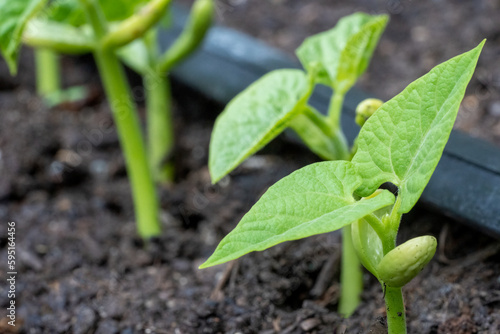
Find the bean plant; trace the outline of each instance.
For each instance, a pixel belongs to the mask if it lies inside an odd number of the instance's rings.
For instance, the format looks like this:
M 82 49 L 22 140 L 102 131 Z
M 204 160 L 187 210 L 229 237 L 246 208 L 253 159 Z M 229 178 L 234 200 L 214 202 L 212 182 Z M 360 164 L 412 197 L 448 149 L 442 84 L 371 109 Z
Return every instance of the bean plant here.
M 62 89 L 61 78 L 61 73 L 58 53 L 49 48 L 40 47 L 34 50 L 34 54 L 36 73 L 36 82 L 37 94 L 42 97 L 46 105 L 49 107 L 55 106 L 64 102 L 82 99 L 87 93 L 84 86 L 77 86 L 66 89 Z M 48 6 L 37 16 L 43 17 L 47 20 L 69 24 L 73 26 L 82 26 L 85 22 L 83 13 L 75 11 L 75 0 L 58 0 L 49 2 Z
M 345 242 L 349 241 L 363 266 L 377 278 L 384 292 L 389 334 L 406 333 L 406 317 L 401 288 L 415 277 L 433 257 L 437 243 L 433 236 L 420 236 L 396 246 L 396 240 L 402 216 L 415 206 L 439 161 L 450 134 L 468 83 L 471 78 L 484 43 L 484 40 L 474 49 L 440 64 L 405 88 L 402 92 L 377 108 L 371 108 L 373 100 L 360 107 L 358 121 L 362 126 L 354 146 L 351 159 L 320 162 L 299 169 L 270 187 L 238 224 L 220 243 L 213 254 L 200 268 L 212 266 L 233 260 L 253 251 L 261 251 L 283 242 L 343 229 Z M 217 121 L 211 145 L 215 150 L 223 150 L 220 156 L 210 157 L 212 176 L 216 181 L 248 156 L 258 150 L 285 128 L 290 127 L 302 135 L 308 130 L 308 138 L 302 137 L 310 149 L 314 142 L 322 144 L 314 150 L 330 158 L 345 158 L 349 155 L 337 147 L 340 139 L 331 139 L 330 146 L 324 138 L 332 138 L 332 124 L 337 124 L 339 114 L 334 117 L 329 114 L 326 119 L 306 103 L 315 83 L 331 83 L 341 77 L 337 89 L 347 87 L 367 65 L 366 49 L 359 47 L 346 47 L 349 56 L 334 58 L 320 51 L 345 46 L 336 39 L 320 39 L 329 33 L 305 42 L 316 41 L 316 52 L 307 53 L 312 58 L 304 58 L 306 43 L 300 48 L 298 54 L 309 74 L 296 70 L 279 70 L 265 76 L 234 99 Z M 238 132 L 238 139 L 232 132 L 226 133 L 225 143 L 217 127 L 228 130 L 230 123 Z M 372 45 L 373 38 L 364 32 L 359 38 L 364 38 L 362 45 Z M 391 183 L 398 188 L 396 194 L 380 187 L 385 183 Z M 363 66 L 342 64 L 339 59 L 346 61 L 360 59 Z M 337 27 L 353 18 L 369 17 L 364 14 L 356 14 L 338 23 Z M 240 145 L 239 141 L 247 143 L 246 150 Z M 240 110 L 239 116 L 233 113 L 234 108 Z M 346 261 L 342 270 L 352 264 Z
M 356 13 L 340 20 L 333 29 L 308 38 L 297 50 L 297 55 L 306 71 L 295 69 L 276 70 L 264 76 L 231 101 L 216 121 L 210 145 L 209 169 L 214 183 L 232 170 L 245 159 L 256 152 L 287 128 L 293 129 L 313 153 L 326 160 L 350 160 L 353 153 L 349 148 L 340 124 L 342 105 L 346 94 L 365 71 L 381 34 L 384 30 L 388 20 L 386 15 L 373 16 L 363 13 Z M 345 228 L 342 233 L 343 238 L 342 247 L 341 294 L 338 311 L 348 317 L 358 305 L 362 288 L 362 270 L 351 241 L 350 228 Z M 325 117 L 307 103 L 309 98 L 317 84 L 326 85 L 332 89 L 329 107 Z
M 163 20 L 172 0 L 70 0 L 49 2 L 48 0 L 19 0 L 13 1 L 1 0 L 0 5 L 0 50 L 6 61 L 12 74 L 16 74 L 19 50 L 22 42 L 39 50 L 47 50 L 63 54 L 76 54 L 93 53 L 113 114 L 124 156 L 133 195 L 138 232 L 145 239 L 161 234 L 158 218 L 158 203 L 154 179 L 162 180 L 159 171 L 165 163 L 172 148 L 172 132 L 170 110 L 170 94 L 168 90 L 168 83 L 164 77 L 171 67 L 189 55 L 200 43 L 210 24 L 213 11 L 213 0 L 198 0 L 186 29 L 170 49 L 161 54 L 157 49 L 156 38 L 156 27 Z M 140 38 L 147 42 L 147 56 L 135 55 L 136 69 L 146 70 L 154 77 L 155 87 L 147 84 L 148 80 L 145 80 L 148 110 L 148 133 L 149 151 L 146 147 L 137 110 L 120 59 L 129 60 L 134 57 L 126 48 Z M 53 8 L 62 5 L 59 9 L 73 20 L 65 20 L 52 12 Z M 139 47 L 139 51 L 145 51 Z

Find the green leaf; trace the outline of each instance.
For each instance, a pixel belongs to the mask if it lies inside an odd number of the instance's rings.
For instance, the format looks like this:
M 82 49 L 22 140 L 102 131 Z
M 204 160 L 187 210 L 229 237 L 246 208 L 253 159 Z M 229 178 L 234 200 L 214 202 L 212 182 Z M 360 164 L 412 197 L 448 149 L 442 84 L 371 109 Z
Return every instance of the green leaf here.
M 125 19 L 133 15 L 140 6 L 148 2 L 148 0 L 98 0 L 99 3 L 103 11 L 105 16 L 108 21 L 120 21 Z
M 260 251 L 286 241 L 299 239 L 318 234 L 330 232 L 341 228 L 380 208 L 394 203 L 394 195 L 387 190 L 372 198 L 356 201 L 353 197 L 353 191 L 361 184 L 361 180 L 357 173 L 354 165 L 346 161 L 331 161 L 313 164 L 299 170 L 282 179 L 270 188 L 242 219 L 235 229 L 226 236 L 220 243 L 214 253 L 200 268 L 216 265 L 235 259 L 253 251 Z
M 379 15 L 373 16 L 363 13 L 355 13 L 341 19 L 333 29 L 313 36 L 306 39 L 296 52 L 305 69 L 309 72 L 318 70 L 317 82 L 331 87 L 338 92 L 346 93 L 367 68 L 374 49 L 388 21 L 388 15 Z
M 294 69 L 286 69 L 282 70 L 276 70 L 263 76 L 234 98 L 216 120 L 210 144 L 209 167 L 212 179 L 214 183 L 230 172 L 244 160 L 259 150 L 284 130 L 287 126 L 287 122 L 300 112 L 300 108 L 305 104 L 310 92 L 307 77 L 303 71 Z
M 354 247 L 363 266 L 375 276 L 378 277 L 376 270 L 378 264 L 384 256 L 382 242 L 375 231 L 367 221 L 362 218 L 351 225 L 352 232 L 351 233 Z
M 71 25 L 77 27 L 85 24 L 86 20 L 85 14 L 78 0 L 59 0 L 55 1 L 51 1 L 49 7 L 42 14 L 41 18 L 46 19 L 53 21 L 70 24 Z
M 439 161 L 451 131 L 468 83 L 473 73 L 484 42 L 484 40 L 478 47 L 437 66 L 427 74 L 413 82 L 401 93 L 381 106 L 367 121 L 362 128 L 357 141 L 358 149 L 353 161 L 358 167 L 359 172 L 363 179 L 363 185 L 356 191 L 362 196 L 368 195 L 385 182 L 391 182 L 399 187 L 402 204 L 397 212 L 404 213 L 410 211 L 421 195 Z
M 88 26 L 75 27 L 67 23 L 46 20 L 35 18 L 28 23 L 23 33 L 23 42 L 32 47 L 48 48 L 56 52 L 67 54 L 82 54 L 92 52 L 95 46 L 95 39 L 92 32 Z
M 147 51 L 147 46 L 143 38 L 139 38 L 124 46 L 118 49 L 117 53 L 121 60 L 128 66 L 141 75 L 146 76 L 151 69 L 148 50 Z
M 326 135 L 323 131 L 319 131 L 317 126 L 313 122 L 313 121 L 304 114 L 299 114 L 288 124 L 299 136 L 311 151 L 324 160 L 338 160 L 338 150 L 332 138 Z
M 11 73 L 14 76 L 17 72 L 17 60 L 21 43 L 21 36 L 24 28 L 29 19 L 32 17 L 43 7 L 47 0 L 4 0 L 0 2 L 0 12 L 2 18 L 0 22 L 0 50 L 8 65 Z

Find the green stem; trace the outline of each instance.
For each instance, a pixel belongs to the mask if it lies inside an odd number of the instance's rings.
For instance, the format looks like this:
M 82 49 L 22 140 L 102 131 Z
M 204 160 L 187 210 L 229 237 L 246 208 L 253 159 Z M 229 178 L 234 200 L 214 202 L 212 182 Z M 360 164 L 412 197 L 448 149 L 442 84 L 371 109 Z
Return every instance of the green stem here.
M 148 136 L 148 151 L 150 164 L 154 178 L 157 182 L 164 183 L 171 183 L 173 180 L 174 167 L 172 163 L 168 161 L 173 149 L 174 141 L 171 107 L 171 95 L 169 81 L 167 77 L 155 71 L 152 71 L 145 76 L 144 84 L 145 88 L 147 114 Z
M 186 58 L 195 51 L 202 42 L 206 34 L 212 23 L 213 16 L 215 9 L 214 0 L 197 0 L 193 5 L 188 20 L 180 36 L 175 41 L 171 47 L 162 55 L 158 66 L 161 71 L 165 73 L 170 71 L 171 68 Z
M 113 30 L 103 37 L 102 43 L 102 47 L 106 49 L 107 48 L 115 49 L 125 45 L 142 36 L 162 18 L 171 2 L 171 0 L 151 0 L 137 13 L 123 21 Z
M 160 235 L 160 227 L 158 219 L 158 203 L 153 180 L 149 166 L 138 115 L 133 103 L 125 74 L 119 61 L 113 51 L 97 49 L 94 54 L 113 113 L 126 163 L 128 175 L 130 179 L 135 208 L 136 219 L 139 234 L 144 238 Z
M 405 310 L 402 292 L 402 288 L 385 287 L 385 301 L 387 314 L 388 334 L 406 334 L 406 319 Z
M 56 53 L 49 49 L 39 48 L 34 51 L 35 56 L 36 70 L 36 75 L 37 93 L 44 98 L 48 96 L 52 93 L 58 92 L 61 88 L 60 79 L 60 73 L 59 68 L 58 57 Z
M 381 220 L 373 213 L 370 214 L 364 217 L 365 221 L 369 223 L 380 239 L 383 240 L 385 239 L 386 230 L 385 226 Z
M 350 224 L 342 229 L 342 247 L 341 270 L 341 275 L 340 279 L 341 287 L 341 291 L 339 303 L 339 313 L 348 318 L 356 309 L 360 302 L 360 297 L 363 287 L 361 264 L 353 245 Z
M 97 3 L 97 0 L 80 0 L 80 2 L 86 15 L 87 19 L 93 30 L 95 35 L 96 39 L 99 40 L 107 33 L 107 22 L 102 11 Z
M 344 94 L 334 91 L 332 97 L 330 101 L 328 112 L 328 117 L 327 121 L 331 128 L 332 129 L 340 129 L 340 122 L 341 114 L 344 98 Z
M 360 296 L 363 290 L 362 271 L 362 267 L 353 244 L 351 232 L 351 225 L 342 228 L 342 248 L 341 271 L 341 288 L 339 304 L 339 312 L 348 318 L 360 303 Z M 345 136 L 340 126 L 340 120 L 342 107 L 344 99 L 344 95 L 335 91 L 331 99 L 328 112 L 327 121 L 334 134 L 333 138 L 336 148 L 342 152 L 341 159 L 350 161 L 352 157 L 349 150 Z
M 395 235 L 397 235 L 397 231 L 399 230 L 399 226 L 401 221 L 402 214 L 399 211 L 399 210 L 401 206 L 401 197 L 397 195 L 396 201 L 393 206 L 390 216 L 388 217 L 389 221 L 389 226 L 388 230 L 394 232 L 394 238 L 395 240 Z
M 339 159 L 346 160 L 351 160 L 351 155 L 347 143 L 347 141 L 340 125 L 341 114 L 344 98 L 344 94 L 334 91 L 333 95 L 330 101 L 328 113 L 327 117 L 326 122 L 331 130 L 332 134 L 332 138 L 338 152 L 341 152 Z
M 326 157 L 332 157 L 332 160 L 351 160 L 351 155 L 344 135 L 340 127 L 340 116 L 344 95 L 339 93 L 334 93 L 330 102 L 328 116 L 325 118 L 317 113 L 312 107 L 306 106 L 302 115 L 306 117 L 308 122 L 302 122 L 298 117 L 296 122 L 291 121 L 291 126 L 301 137 L 315 153 L 323 153 L 319 156 Z M 339 304 L 339 312 L 347 317 L 351 315 L 359 304 L 361 295 L 363 288 L 361 264 L 353 244 L 350 225 L 342 228 L 342 248 L 341 271 L 341 290 Z M 314 128 L 320 130 L 325 136 L 327 140 L 309 131 Z
M 135 106 L 131 98 L 131 92 L 123 68 L 114 52 L 99 45 L 94 51 L 94 55 L 113 114 L 125 159 L 127 170 L 131 185 L 138 231 L 141 237 L 146 238 L 160 235 L 160 227 L 158 217 L 158 203 L 153 180 L 148 162 L 146 151 L 139 120 Z M 107 31 L 106 22 L 98 4 L 93 0 L 80 0 L 87 17 L 93 28 L 97 40 L 101 39 Z
M 384 283 L 385 294 L 384 297 L 386 305 L 388 330 L 388 334 L 406 334 L 406 319 L 404 303 L 402 293 L 402 288 L 387 287 Z M 399 211 L 401 204 L 401 197 L 398 196 L 389 216 L 383 218 L 387 233 L 381 238 L 382 242 L 384 255 L 385 255 L 395 248 L 397 235 L 402 215 Z

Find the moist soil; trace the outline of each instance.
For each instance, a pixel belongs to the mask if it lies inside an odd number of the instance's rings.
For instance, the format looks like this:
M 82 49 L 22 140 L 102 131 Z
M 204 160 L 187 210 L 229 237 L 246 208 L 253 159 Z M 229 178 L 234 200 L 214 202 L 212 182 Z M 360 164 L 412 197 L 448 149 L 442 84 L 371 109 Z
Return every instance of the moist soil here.
M 340 235 L 334 232 L 282 244 L 263 252 L 252 253 L 235 262 L 203 270 L 196 269 L 267 188 L 282 177 L 317 159 L 302 147 L 279 138 L 257 156 L 251 158 L 216 186 L 211 185 L 207 168 L 208 143 L 214 118 L 223 108 L 174 82 L 176 143 L 174 158 L 177 172 L 175 185 L 160 188 L 162 235 L 145 243 L 136 234 L 131 196 L 124 163 L 110 113 L 90 58 L 64 58 L 65 85 L 84 84 L 91 92 L 86 100 L 48 110 L 34 94 L 30 52 L 23 52 L 23 66 L 17 79 L 10 79 L 3 64 L 0 70 L 2 84 L 0 94 L 0 211 L 3 222 L 0 243 L 1 262 L 7 264 L 7 245 L 6 222 L 16 222 L 16 327 L 8 326 L 6 314 L 9 301 L 6 269 L 0 270 L 0 333 L 176 333 L 386 333 L 383 293 L 377 281 L 366 271 L 362 302 L 351 318 L 345 319 L 338 315 Z M 401 241 L 427 233 L 438 238 L 439 248 L 434 258 L 421 274 L 404 288 L 409 333 L 500 333 L 500 248 L 497 240 L 418 205 L 413 212 L 405 216 L 399 236 Z M 140 104 L 142 95 L 136 77 L 132 77 L 133 90 Z

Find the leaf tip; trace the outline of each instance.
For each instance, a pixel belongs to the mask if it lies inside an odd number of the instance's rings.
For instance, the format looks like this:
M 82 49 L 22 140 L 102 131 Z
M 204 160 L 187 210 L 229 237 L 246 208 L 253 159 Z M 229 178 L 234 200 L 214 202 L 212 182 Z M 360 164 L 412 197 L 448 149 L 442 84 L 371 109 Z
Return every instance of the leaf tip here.
M 17 69 L 18 71 L 17 64 L 16 60 L 10 60 L 6 58 L 9 71 L 11 75 L 11 76 L 15 77 L 17 74 Z
M 203 269 L 207 268 L 211 266 L 208 260 L 206 261 L 199 266 L 198 265 L 198 269 Z

